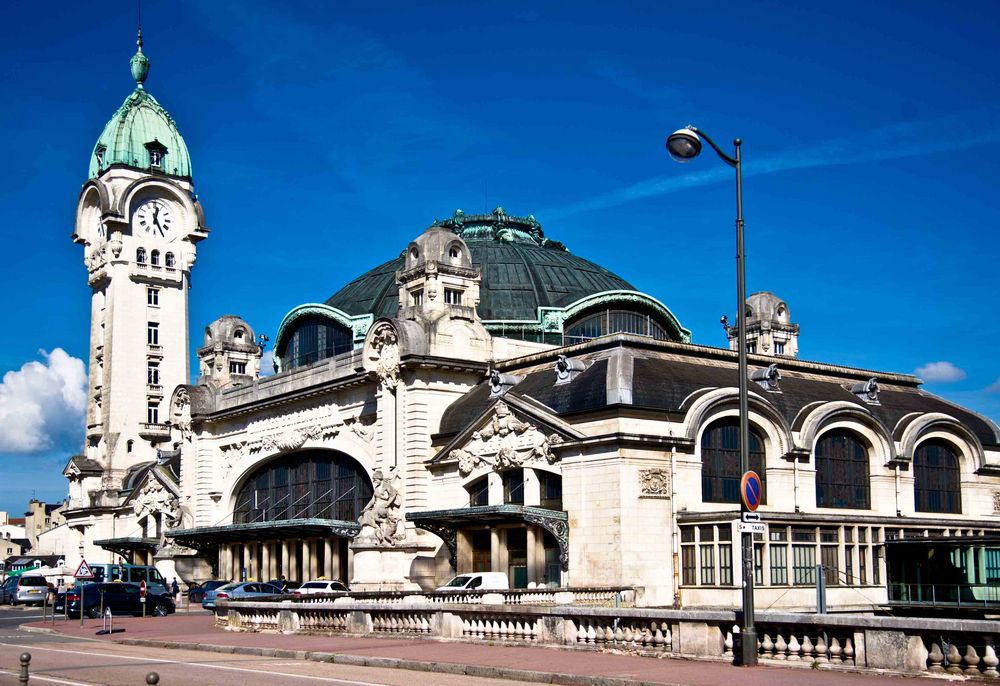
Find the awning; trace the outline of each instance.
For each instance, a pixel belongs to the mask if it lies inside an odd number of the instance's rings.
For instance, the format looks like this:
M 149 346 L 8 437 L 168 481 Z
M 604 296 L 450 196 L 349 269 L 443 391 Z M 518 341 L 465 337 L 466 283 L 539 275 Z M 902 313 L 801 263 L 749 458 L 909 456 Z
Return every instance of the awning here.
M 305 518 L 193 528 L 168 531 L 166 535 L 179 544 L 199 550 L 216 547 L 220 544 L 259 541 L 277 539 L 336 536 L 343 538 L 354 538 L 360 532 L 360 525 L 353 521 L 312 518 Z
M 442 539 L 449 550 L 451 563 L 454 569 L 457 563 L 457 530 L 474 526 L 491 526 L 499 524 L 521 523 L 534 524 L 540 526 L 553 535 L 559 544 L 561 569 L 568 572 L 568 516 L 566 512 L 536 507 L 517 505 L 495 505 L 408 513 L 406 519 L 413 522 L 417 527 L 433 533 Z
M 158 539 L 141 537 L 121 537 L 117 538 L 95 540 L 94 544 L 104 549 L 114 553 L 124 558 L 130 558 L 133 552 L 138 551 L 147 551 L 154 552 L 157 548 L 159 544 Z

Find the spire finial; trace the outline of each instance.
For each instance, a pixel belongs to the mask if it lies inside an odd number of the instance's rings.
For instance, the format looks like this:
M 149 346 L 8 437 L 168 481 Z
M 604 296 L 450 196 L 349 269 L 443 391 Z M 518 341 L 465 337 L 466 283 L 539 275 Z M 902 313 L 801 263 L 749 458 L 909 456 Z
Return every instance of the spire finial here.
M 144 89 L 143 84 L 147 77 L 149 69 L 149 61 L 142 51 L 143 41 L 142 36 L 141 25 L 137 31 L 137 52 L 131 59 L 130 63 L 132 76 L 137 83 L 137 89 Z

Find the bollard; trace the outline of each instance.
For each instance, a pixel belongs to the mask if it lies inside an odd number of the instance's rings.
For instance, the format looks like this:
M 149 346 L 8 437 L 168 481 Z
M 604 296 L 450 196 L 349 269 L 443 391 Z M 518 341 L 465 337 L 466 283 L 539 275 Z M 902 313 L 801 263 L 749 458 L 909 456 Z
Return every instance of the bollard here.
M 146 675 L 145 683 L 152 686 L 159 683 L 159 675 L 155 672 L 151 672 Z
M 29 665 L 31 658 L 30 653 L 26 652 L 19 656 L 20 667 L 19 682 L 20 686 L 26 686 L 29 682 Z

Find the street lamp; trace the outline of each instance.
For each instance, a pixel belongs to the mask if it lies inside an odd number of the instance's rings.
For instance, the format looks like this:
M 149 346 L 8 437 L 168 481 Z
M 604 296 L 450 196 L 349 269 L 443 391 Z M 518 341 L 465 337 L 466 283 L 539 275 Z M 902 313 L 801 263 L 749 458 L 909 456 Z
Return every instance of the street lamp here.
M 745 285 L 744 230 L 742 203 L 741 139 L 734 139 L 734 156 L 727 155 L 708 135 L 693 126 L 689 125 L 671 134 L 667 139 L 666 147 L 671 157 L 678 162 L 688 162 L 700 154 L 703 140 L 707 142 L 724 162 L 735 169 L 736 175 L 737 309 L 738 342 L 740 467 L 742 475 L 749 471 L 749 438 Z M 743 620 L 741 648 L 742 664 L 747 667 L 758 663 L 756 631 L 754 621 L 753 533 L 744 532 L 741 536 L 743 579 Z M 741 513 L 748 511 L 741 494 Z

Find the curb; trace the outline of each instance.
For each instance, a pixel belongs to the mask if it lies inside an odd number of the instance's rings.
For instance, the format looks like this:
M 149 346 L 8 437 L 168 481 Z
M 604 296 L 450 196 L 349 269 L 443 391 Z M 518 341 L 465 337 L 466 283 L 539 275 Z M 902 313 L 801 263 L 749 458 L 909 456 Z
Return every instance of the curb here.
M 613 677 L 592 676 L 457 663 L 432 662 L 388 657 L 370 657 L 352 654 L 193 643 L 188 643 L 150 639 L 118 639 L 115 643 L 133 646 L 192 650 L 219 653 L 297 659 L 346 665 L 426 672 L 431 672 L 567 686 L 683 686 L 674 682 L 642 681 Z

